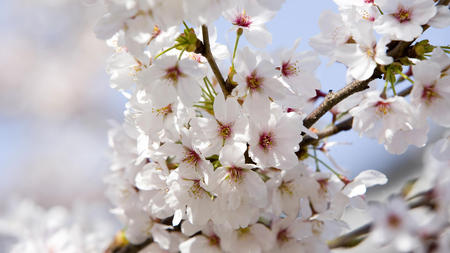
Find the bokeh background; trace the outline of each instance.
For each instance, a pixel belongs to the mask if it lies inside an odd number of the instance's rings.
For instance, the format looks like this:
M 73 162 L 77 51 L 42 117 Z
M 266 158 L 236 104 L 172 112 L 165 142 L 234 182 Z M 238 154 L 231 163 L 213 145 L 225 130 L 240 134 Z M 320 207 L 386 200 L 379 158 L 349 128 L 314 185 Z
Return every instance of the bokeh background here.
M 108 77 L 104 71 L 107 58 L 113 52 L 101 41 L 96 39 L 93 30 L 94 23 L 105 12 L 101 2 L 93 0 L 1 0 L 0 5 L 0 72 L 0 201 L 0 217 L 4 209 L 11 208 L 11 199 L 30 199 L 44 208 L 60 204 L 71 209 L 76 203 L 99 204 L 98 211 L 106 216 L 110 207 L 104 195 L 104 186 L 102 179 L 108 170 L 109 158 L 107 143 L 107 132 L 112 120 L 121 122 L 125 100 L 121 94 L 109 88 Z M 358 137 L 354 132 L 346 132 L 332 139 L 340 143 L 330 153 L 341 167 L 346 169 L 350 178 L 362 170 L 375 169 L 385 172 L 390 179 L 389 187 L 372 191 L 372 198 L 383 198 L 387 193 L 399 188 L 403 182 L 417 174 L 421 166 L 422 150 L 410 146 L 407 153 L 401 156 L 390 155 L 376 141 Z M 273 35 L 273 42 L 267 50 L 274 50 L 280 47 L 291 47 L 297 38 L 303 38 L 299 50 L 311 50 L 307 39 L 320 32 L 317 19 L 323 10 L 338 10 L 332 0 L 318 1 L 287 0 L 281 10 L 267 26 Z M 345 83 L 345 67 L 339 64 L 327 65 L 328 59 L 323 58 L 322 64 L 317 72 L 324 91 L 340 89 Z M 450 28 L 444 29 L 428 29 L 423 38 L 429 38 L 432 44 L 447 45 L 450 38 Z M 223 19 L 217 23 L 220 34 L 219 41 L 232 47 L 234 36 L 229 30 L 230 26 Z M 434 127 L 429 136 L 431 141 L 439 137 L 442 129 Z M 350 219 L 350 224 L 361 224 L 361 219 Z

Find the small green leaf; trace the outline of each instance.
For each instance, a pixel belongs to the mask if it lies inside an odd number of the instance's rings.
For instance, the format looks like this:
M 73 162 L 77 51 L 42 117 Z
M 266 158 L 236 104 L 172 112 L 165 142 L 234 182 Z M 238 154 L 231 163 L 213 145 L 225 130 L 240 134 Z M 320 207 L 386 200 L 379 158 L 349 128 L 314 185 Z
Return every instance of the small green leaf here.
M 414 187 L 416 183 L 418 180 L 418 178 L 414 178 L 412 179 L 407 181 L 403 186 L 401 190 L 401 196 L 405 198 L 406 197 L 408 196 Z

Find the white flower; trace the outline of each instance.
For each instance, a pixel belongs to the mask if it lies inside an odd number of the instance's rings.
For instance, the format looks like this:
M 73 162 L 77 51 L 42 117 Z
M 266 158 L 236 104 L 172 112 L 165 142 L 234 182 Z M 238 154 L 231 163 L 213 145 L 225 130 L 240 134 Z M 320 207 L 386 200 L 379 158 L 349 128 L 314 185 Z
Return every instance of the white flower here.
M 284 2 L 286 1 L 284 0 L 275 0 L 277 1 L 269 0 L 257 0 L 259 4 L 270 10 L 279 10 Z
M 385 205 L 380 204 L 372 205 L 370 210 L 374 221 L 373 229 L 370 236 L 373 241 L 379 245 L 383 245 L 390 242 L 394 241 L 396 248 L 401 251 L 410 251 L 415 248 L 417 242 L 413 235 L 416 228 L 415 222 L 408 213 L 408 208 L 405 202 L 401 198 L 397 197 L 389 200 L 389 204 Z
M 299 252 L 303 245 L 299 240 L 305 239 L 308 237 L 312 236 L 312 223 L 308 222 L 303 222 L 297 219 L 292 220 L 292 219 L 285 218 L 273 221 L 271 227 L 272 232 L 275 236 L 276 240 L 275 247 L 270 250 L 265 250 L 265 252 L 291 253 Z
M 428 22 L 428 25 L 438 28 L 444 28 L 450 25 L 450 11 L 448 7 L 443 5 L 439 5 L 441 6 L 437 6 L 437 12 L 435 16 Z
M 306 185 L 308 185 L 311 178 L 302 176 L 301 173 L 303 168 L 299 166 L 294 169 L 277 174 L 267 181 L 268 188 L 270 189 L 270 203 L 272 211 L 275 216 L 279 216 L 283 213 L 289 217 L 295 217 L 298 215 L 300 208 L 300 198 L 307 198 L 307 192 L 312 189 L 307 189 Z
M 342 15 L 345 21 L 350 23 L 354 22 L 358 22 L 364 20 L 372 22 L 380 15 L 379 11 L 375 5 L 373 0 L 332 0 L 337 4 Z
M 202 73 L 199 71 L 197 66 L 191 61 L 185 58 L 178 61 L 177 56 L 173 55 L 169 55 L 166 53 L 156 60 L 150 67 L 145 70 L 139 78 L 142 86 L 148 93 L 152 100 L 156 99 L 157 90 L 164 86 L 171 86 L 175 88 L 180 99 L 185 105 L 190 106 L 199 100 L 201 95 L 201 91 L 199 77 Z
M 171 208 L 175 209 L 173 224 L 178 225 L 183 218 L 187 218 L 189 222 L 195 225 L 205 225 L 215 212 L 214 207 L 213 195 L 208 190 L 208 183 L 204 177 L 195 171 L 181 173 L 177 171 L 172 171 L 167 180 L 167 184 L 169 188 L 168 196 L 166 200 Z
M 290 93 L 276 77 L 278 73 L 275 66 L 268 60 L 259 55 L 256 54 L 247 47 L 239 51 L 236 58 L 236 62 L 235 66 L 236 70 L 235 80 L 239 85 L 232 91 L 239 96 L 244 96 L 248 94 L 252 97 L 256 95 L 263 95 L 276 100 L 283 98 L 286 94 Z
M 343 188 L 342 193 L 346 195 L 351 198 L 365 194 L 367 188 L 370 187 L 377 185 L 382 185 L 387 183 L 387 178 L 383 173 L 373 170 L 366 170 L 364 171 L 363 171 L 359 174 L 348 184 Z
M 279 67 L 276 69 L 280 71 L 280 75 L 283 81 L 286 82 L 293 91 L 300 96 L 313 97 L 316 95 L 316 89 L 322 88 L 318 79 L 314 76 L 314 72 L 320 64 L 320 60 L 316 53 L 310 51 L 297 53 L 296 50 L 301 40 L 297 40 L 291 49 L 283 49 L 276 53 L 279 59 Z
M 110 1 L 106 2 L 108 11 L 98 22 L 94 28 L 97 38 L 102 39 L 108 39 L 112 37 L 116 32 L 123 28 L 126 20 L 131 17 L 137 12 L 136 7 L 136 0 L 127 0 L 125 1 Z
M 135 79 L 136 73 L 139 69 L 139 64 L 129 53 L 124 50 L 120 50 L 112 55 L 107 62 L 106 72 L 110 75 L 110 86 L 115 89 L 121 90 L 125 90 L 130 88 L 135 83 Z
M 221 253 L 222 251 L 220 247 L 220 237 L 216 234 L 213 223 L 209 222 L 201 231 L 202 232 L 200 235 L 194 236 L 180 244 L 179 250 L 183 253 Z M 185 222 L 182 224 L 184 225 L 187 223 Z M 183 230 L 184 226 L 182 226 L 182 232 Z
M 274 103 L 271 103 L 266 97 L 254 97 L 254 99 L 246 100 L 247 110 L 250 120 L 250 126 L 249 155 L 257 165 L 263 168 L 276 167 L 284 170 L 292 168 L 298 163 L 298 159 L 295 153 L 299 148 L 299 144 L 302 139 L 301 132 L 301 128 L 302 124 L 300 116 L 294 112 L 284 113 L 280 107 Z
M 266 227 L 261 224 L 257 223 L 247 227 L 234 230 L 230 232 L 226 231 L 219 234 L 221 239 L 220 243 L 222 248 L 227 252 L 245 252 L 260 253 L 264 251 L 269 250 L 274 246 L 275 240 L 273 233 Z
M 243 145 L 246 149 L 246 144 L 248 137 L 248 123 L 247 118 L 243 116 L 241 107 L 235 97 L 228 97 L 225 101 L 224 94 L 220 93 L 215 97 L 213 106 L 214 110 L 214 117 L 210 118 L 204 117 L 195 117 L 190 123 L 192 130 L 196 136 L 194 142 L 201 152 L 207 157 L 215 154 L 219 154 L 222 148 L 227 145 Z
M 377 42 L 372 30 L 372 24 L 366 21 L 363 21 L 355 25 L 356 28 L 352 29 L 353 38 L 357 43 L 349 43 L 339 46 L 336 51 L 336 60 L 341 62 L 348 66 L 348 73 L 354 78 L 358 80 L 365 80 L 369 78 L 378 64 L 385 65 L 392 63 L 393 59 L 386 55 L 386 45 L 391 41 L 386 37 L 384 37 Z
M 261 178 L 256 172 L 252 170 L 255 166 L 251 164 L 245 164 L 245 160 L 243 155 L 246 147 L 243 148 L 229 145 L 224 147 L 219 158 L 222 166 L 216 169 L 213 180 L 218 187 L 213 190 L 217 195 L 218 206 L 220 211 L 214 216 L 214 221 L 219 224 L 230 226 L 234 229 L 241 227 L 245 227 L 249 224 L 255 222 L 259 217 L 260 209 L 267 205 L 267 189 L 265 184 Z
M 309 42 L 310 46 L 319 53 L 328 56 L 332 58 L 332 61 L 334 61 L 334 55 L 336 47 L 345 44 L 351 37 L 351 33 L 348 27 L 344 22 L 341 15 L 334 13 L 330 11 L 325 11 L 320 14 L 319 20 L 319 25 L 321 33 L 317 35 L 312 37 Z
M 269 31 L 266 29 L 265 24 L 268 21 L 273 17 L 275 13 L 266 9 L 262 8 L 255 0 L 249 0 L 247 1 L 238 2 L 236 6 L 224 12 L 223 15 L 227 20 L 231 22 L 236 30 L 241 29 L 243 30 L 243 34 L 250 43 L 255 46 L 261 48 L 267 46 L 267 44 L 271 43 L 272 37 Z
M 140 172 L 136 175 L 135 182 L 136 187 L 140 190 L 148 193 L 148 201 L 147 208 L 153 216 L 162 219 L 166 218 L 173 215 L 174 211 L 168 204 L 166 201 L 167 194 L 169 191 L 169 187 L 166 183 L 169 175 L 169 171 L 164 161 L 160 162 L 162 163 L 151 162 L 145 165 Z
M 411 41 L 422 33 L 423 30 L 421 26 L 427 23 L 436 13 L 436 8 L 433 0 L 377 0 L 376 3 L 384 13 L 375 20 L 374 25 L 375 30 L 380 34 L 389 36 L 394 40 Z
M 448 134 L 444 137 L 440 139 L 434 144 L 433 145 L 431 151 L 433 156 L 437 159 L 441 161 L 450 161 L 450 133 L 446 133 Z
M 220 17 L 223 11 L 228 9 L 232 6 L 233 2 L 232 0 L 193 0 L 189 1 L 183 1 L 184 9 L 187 17 L 187 21 L 194 24 L 194 25 L 211 24 Z
M 150 216 L 143 211 L 135 210 L 132 217 L 127 217 L 126 224 L 126 229 L 125 233 L 127 240 L 134 244 L 139 244 L 143 242 L 147 239 L 152 236 L 151 231 L 154 223 Z
M 446 127 L 450 127 L 450 113 L 447 108 L 450 108 L 450 76 L 443 76 L 441 79 L 441 69 L 438 63 L 431 61 L 422 61 L 413 66 L 414 84 L 411 94 L 411 103 L 416 106 L 418 110 L 424 118 L 429 116 L 438 124 Z
M 363 133 L 372 138 L 376 138 L 380 144 L 384 143 L 386 149 L 390 152 L 399 154 L 404 152 L 409 144 L 413 144 L 417 146 L 423 146 L 427 139 L 426 135 L 428 130 L 427 126 L 417 120 L 411 105 L 402 97 L 397 96 L 385 99 L 381 98 L 377 91 L 366 93 L 366 98 L 362 101 L 360 105 L 352 109 L 349 113 L 354 117 L 353 122 L 353 129 L 362 135 Z M 415 138 L 405 138 L 409 136 Z

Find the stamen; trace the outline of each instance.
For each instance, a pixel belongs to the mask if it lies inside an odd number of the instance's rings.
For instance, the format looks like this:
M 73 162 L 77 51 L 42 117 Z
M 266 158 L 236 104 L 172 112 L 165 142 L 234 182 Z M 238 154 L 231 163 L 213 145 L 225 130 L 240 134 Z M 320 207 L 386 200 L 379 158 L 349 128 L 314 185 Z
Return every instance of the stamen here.
M 245 10 L 237 16 L 232 23 L 234 24 L 232 25 L 238 25 L 236 26 L 244 27 L 248 28 L 252 23 L 251 18 L 250 16 L 246 15 Z
M 375 105 L 377 114 L 381 116 L 385 115 L 391 111 L 391 107 L 390 103 L 386 102 L 378 101 Z
M 262 147 L 264 151 L 268 151 L 269 150 L 273 147 L 274 143 L 272 135 L 272 133 L 268 132 L 270 133 L 264 133 L 260 135 L 259 142 L 260 147 Z

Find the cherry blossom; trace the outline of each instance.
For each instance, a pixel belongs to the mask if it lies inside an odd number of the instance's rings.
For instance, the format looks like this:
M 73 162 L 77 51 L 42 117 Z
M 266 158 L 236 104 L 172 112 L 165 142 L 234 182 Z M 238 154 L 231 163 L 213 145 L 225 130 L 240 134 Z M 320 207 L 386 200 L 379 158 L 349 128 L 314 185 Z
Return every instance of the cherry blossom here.
M 377 4 L 384 13 L 376 19 L 374 24 L 374 28 L 378 33 L 389 36 L 393 39 L 398 40 L 410 41 L 420 35 L 423 30 L 421 26 L 427 23 L 436 13 L 436 8 L 433 1 L 427 0 L 415 0 L 411 1 L 407 0 L 376 0 Z

